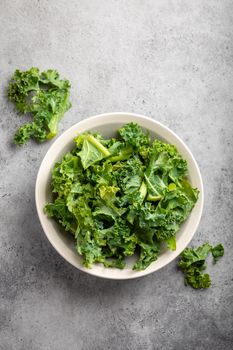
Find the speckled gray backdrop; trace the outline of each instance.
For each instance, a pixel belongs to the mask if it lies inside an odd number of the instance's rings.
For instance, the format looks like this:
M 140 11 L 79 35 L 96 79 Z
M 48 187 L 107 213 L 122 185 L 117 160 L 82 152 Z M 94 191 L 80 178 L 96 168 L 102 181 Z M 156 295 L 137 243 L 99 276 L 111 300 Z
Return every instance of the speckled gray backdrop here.
M 150 350 L 154 349 L 195 350 L 229 350 L 233 348 L 233 233 L 232 229 L 233 189 L 232 173 L 233 161 L 233 1 L 221 0 L 170 1 L 166 0 L 79 0 L 0 0 L 0 121 L 1 125 L 0 150 L 0 350 L 106 350 Z M 17 116 L 5 97 L 5 90 L 9 78 L 16 68 L 26 69 L 34 65 L 44 69 L 54 67 L 72 82 L 72 99 L 73 107 L 66 115 L 60 126 L 61 132 L 82 119 L 99 113 L 111 111 L 126 111 L 139 113 L 155 118 L 173 129 L 191 148 L 200 166 L 205 186 L 205 206 L 201 223 L 192 243 L 199 244 L 208 240 L 212 243 L 224 242 L 226 250 L 225 256 L 215 267 L 210 263 L 209 270 L 213 277 L 213 285 L 208 291 L 196 291 L 184 286 L 181 273 L 177 270 L 176 261 L 156 273 L 141 279 L 123 282 L 117 282 L 98 279 L 81 273 L 63 260 L 49 244 L 43 233 L 36 214 L 34 199 L 34 188 L 36 176 L 41 160 L 53 141 L 39 145 L 32 142 L 18 150 L 10 143 L 15 130 L 26 118 Z

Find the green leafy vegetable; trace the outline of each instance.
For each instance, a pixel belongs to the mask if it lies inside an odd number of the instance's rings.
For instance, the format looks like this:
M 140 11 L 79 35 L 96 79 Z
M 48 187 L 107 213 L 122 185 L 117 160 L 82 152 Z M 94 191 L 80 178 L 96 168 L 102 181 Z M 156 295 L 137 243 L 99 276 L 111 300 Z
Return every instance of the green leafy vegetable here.
M 16 109 L 21 113 L 30 113 L 33 119 L 32 122 L 25 124 L 19 128 L 14 137 L 14 142 L 18 145 L 25 144 L 29 139 L 31 137 L 40 142 L 42 142 L 52 138 L 57 134 L 59 121 L 61 120 L 65 113 L 71 106 L 69 100 L 70 88 L 70 84 L 68 80 L 61 80 L 57 71 L 55 70 L 48 70 L 41 73 L 38 68 L 33 67 L 27 71 L 16 70 L 10 82 L 8 89 L 8 96 L 11 101 L 15 103 Z
M 105 139 L 98 133 L 85 133 L 76 137 L 74 149 L 65 155 L 62 160 L 55 164 L 52 173 L 52 189 L 54 196 L 52 203 L 47 204 L 45 208 L 47 215 L 53 218 L 74 236 L 77 252 L 83 256 L 83 262 L 86 267 L 91 267 L 93 263 L 102 263 L 107 267 L 124 268 L 126 257 L 134 255 L 138 259 L 132 269 L 143 270 L 158 258 L 162 243 L 166 243 L 168 248 L 172 250 L 176 250 L 176 234 L 180 226 L 188 216 L 198 199 L 198 190 L 191 187 L 187 180 L 187 164 L 174 147 L 158 140 L 151 142 L 149 137 L 136 123 L 130 123 L 125 125 L 119 130 L 117 138 Z
M 80 156 L 82 164 L 84 169 L 86 169 L 95 163 L 110 155 L 110 153 L 107 148 L 102 145 L 100 141 L 98 141 L 93 135 L 85 134 L 87 135 L 82 135 L 76 139 L 77 144 L 79 147 L 82 143 L 82 148 L 80 152 L 77 154 Z
M 224 248 L 222 244 L 220 244 L 216 245 L 215 247 L 213 247 L 211 251 L 214 259 L 215 264 L 219 259 L 221 257 L 224 255 Z
M 119 129 L 119 133 L 121 137 L 126 143 L 126 144 L 131 146 L 136 149 L 138 149 L 143 146 L 149 146 L 150 140 L 149 136 L 143 132 L 139 125 L 135 123 L 128 123 L 130 124 L 126 124 L 123 128 Z
M 211 280 L 209 274 L 204 274 L 203 272 L 206 268 L 206 260 L 209 253 L 211 252 L 213 256 L 215 263 L 224 253 L 224 249 L 221 243 L 216 246 L 212 247 L 209 243 L 206 243 L 201 246 L 195 249 L 187 248 L 181 253 L 180 257 L 179 266 L 184 273 L 184 277 L 185 285 L 189 285 L 196 289 L 204 289 L 209 288 L 211 284 Z

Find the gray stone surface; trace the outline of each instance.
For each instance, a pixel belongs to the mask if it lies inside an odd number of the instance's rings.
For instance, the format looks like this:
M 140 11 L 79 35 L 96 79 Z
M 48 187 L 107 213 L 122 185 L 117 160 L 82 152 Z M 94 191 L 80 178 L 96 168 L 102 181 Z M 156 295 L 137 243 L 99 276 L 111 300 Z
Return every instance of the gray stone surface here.
M 111 0 L 32 0 L 0 0 L 0 125 L 0 223 L 0 350 L 61 350 L 65 349 L 92 350 L 118 349 L 123 350 L 159 349 L 190 350 L 229 350 L 233 348 L 233 252 L 232 214 L 233 204 L 233 144 L 232 140 L 233 124 L 233 2 L 229 0 L 196 1 L 140 0 L 117 1 Z M 187 142 L 199 163 L 205 185 L 205 206 L 201 224 L 191 244 L 197 245 L 209 240 L 212 244 L 223 241 L 226 251 L 225 256 L 215 267 L 210 263 L 209 270 L 213 279 L 213 285 L 208 291 L 196 291 L 184 286 L 182 276 L 175 261 L 156 273 L 141 279 L 123 282 L 117 282 L 98 279 L 81 273 L 63 260 L 55 251 L 44 236 L 36 214 L 34 199 L 34 188 L 37 171 L 43 157 L 52 142 L 38 145 L 32 142 L 19 149 L 12 146 L 11 141 L 15 130 L 26 118 L 17 115 L 5 96 L 5 90 L 9 78 L 16 68 L 26 69 L 34 65 L 43 69 L 55 67 L 72 82 L 72 108 L 61 123 L 60 132 L 64 131 L 73 124 L 89 116 L 108 111 L 127 111 L 140 113 L 155 118 L 171 128 Z

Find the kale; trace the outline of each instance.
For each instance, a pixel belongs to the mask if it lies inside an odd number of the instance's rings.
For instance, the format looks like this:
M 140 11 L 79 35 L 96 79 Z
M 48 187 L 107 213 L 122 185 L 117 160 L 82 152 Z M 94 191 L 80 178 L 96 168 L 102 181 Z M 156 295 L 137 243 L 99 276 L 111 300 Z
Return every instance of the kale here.
M 126 257 L 134 255 L 138 258 L 132 269 L 143 270 L 158 258 L 163 242 L 172 250 L 176 250 L 176 234 L 180 226 L 189 215 L 198 198 L 198 190 L 191 187 L 186 178 L 187 174 L 187 163 L 182 158 L 175 147 L 158 140 L 151 142 L 149 136 L 136 123 L 130 123 L 125 125 L 119 130 L 117 139 L 104 139 L 100 134 L 87 132 L 76 137 L 74 149 L 65 155 L 62 160 L 55 164 L 52 173 L 52 190 L 54 194 L 54 200 L 45 206 L 45 212 L 73 234 L 77 251 L 83 258 L 84 265 L 89 268 L 96 262 L 102 263 L 107 267 L 124 268 Z
M 36 141 L 43 142 L 57 135 L 59 121 L 63 118 L 65 112 L 71 107 L 71 103 L 69 102 L 70 84 L 68 80 L 61 80 L 57 71 L 52 69 L 42 72 L 40 72 L 38 68 L 33 67 L 27 71 L 16 70 L 9 84 L 8 91 L 8 96 L 11 101 L 15 103 L 17 111 L 21 113 L 29 113 L 32 117 L 32 121 L 21 126 L 16 133 L 14 137 L 14 143 L 18 145 L 23 145 L 28 141 L 30 137 L 34 138 Z
M 224 255 L 224 248 L 222 244 L 219 244 L 217 245 L 211 249 L 212 254 L 214 259 L 214 263 L 216 263 L 219 259 L 221 257 Z
M 203 272 L 206 268 L 206 260 L 209 253 L 211 252 L 215 262 L 221 257 L 222 257 L 224 253 L 224 249 L 221 243 L 216 246 L 212 247 L 209 243 L 206 243 L 201 246 L 195 249 L 187 248 L 182 252 L 180 256 L 180 260 L 178 264 L 184 274 L 184 279 L 185 285 L 189 285 L 196 289 L 204 289 L 209 288 L 211 284 L 211 280 L 209 274 L 204 274 Z

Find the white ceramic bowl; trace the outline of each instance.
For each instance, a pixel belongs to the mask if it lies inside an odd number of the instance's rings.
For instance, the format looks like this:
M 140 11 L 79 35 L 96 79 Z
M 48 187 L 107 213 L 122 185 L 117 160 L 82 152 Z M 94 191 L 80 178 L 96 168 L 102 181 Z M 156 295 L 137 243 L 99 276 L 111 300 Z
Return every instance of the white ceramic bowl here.
M 74 266 L 87 273 L 100 277 L 112 279 L 129 279 L 141 277 L 151 273 L 165 266 L 177 257 L 190 242 L 198 226 L 201 217 L 203 206 L 203 185 L 201 175 L 197 164 L 191 152 L 185 144 L 175 133 L 165 126 L 158 122 L 145 116 L 128 113 L 106 113 L 86 119 L 76 124 L 63 133 L 52 145 L 49 149 L 42 162 L 37 176 L 35 192 L 36 205 L 39 218 L 44 231 L 48 239 L 53 246 L 62 257 Z M 200 192 L 199 198 L 189 217 L 183 224 L 177 234 L 177 246 L 176 251 L 171 251 L 164 249 L 158 259 L 154 262 L 144 271 L 133 271 L 131 268 L 134 261 L 133 257 L 129 258 L 125 269 L 121 270 L 114 268 L 106 268 L 99 264 L 93 265 L 92 269 L 85 268 L 82 264 L 82 257 L 76 252 L 73 240 L 68 233 L 64 232 L 58 224 L 54 220 L 49 218 L 43 213 L 44 204 L 52 199 L 50 184 L 51 180 L 51 172 L 55 162 L 61 159 L 61 157 L 75 146 L 73 140 L 77 135 L 86 131 L 98 131 L 106 137 L 111 137 L 116 135 L 116 131 L 124 124 L 132 121 L 137 123 L 145 129 L 149 130 L 152 138 L 156 137 L 176 146 L 183 157 L 188 162 L 189 180 L 192 186 L 198 188 Z

